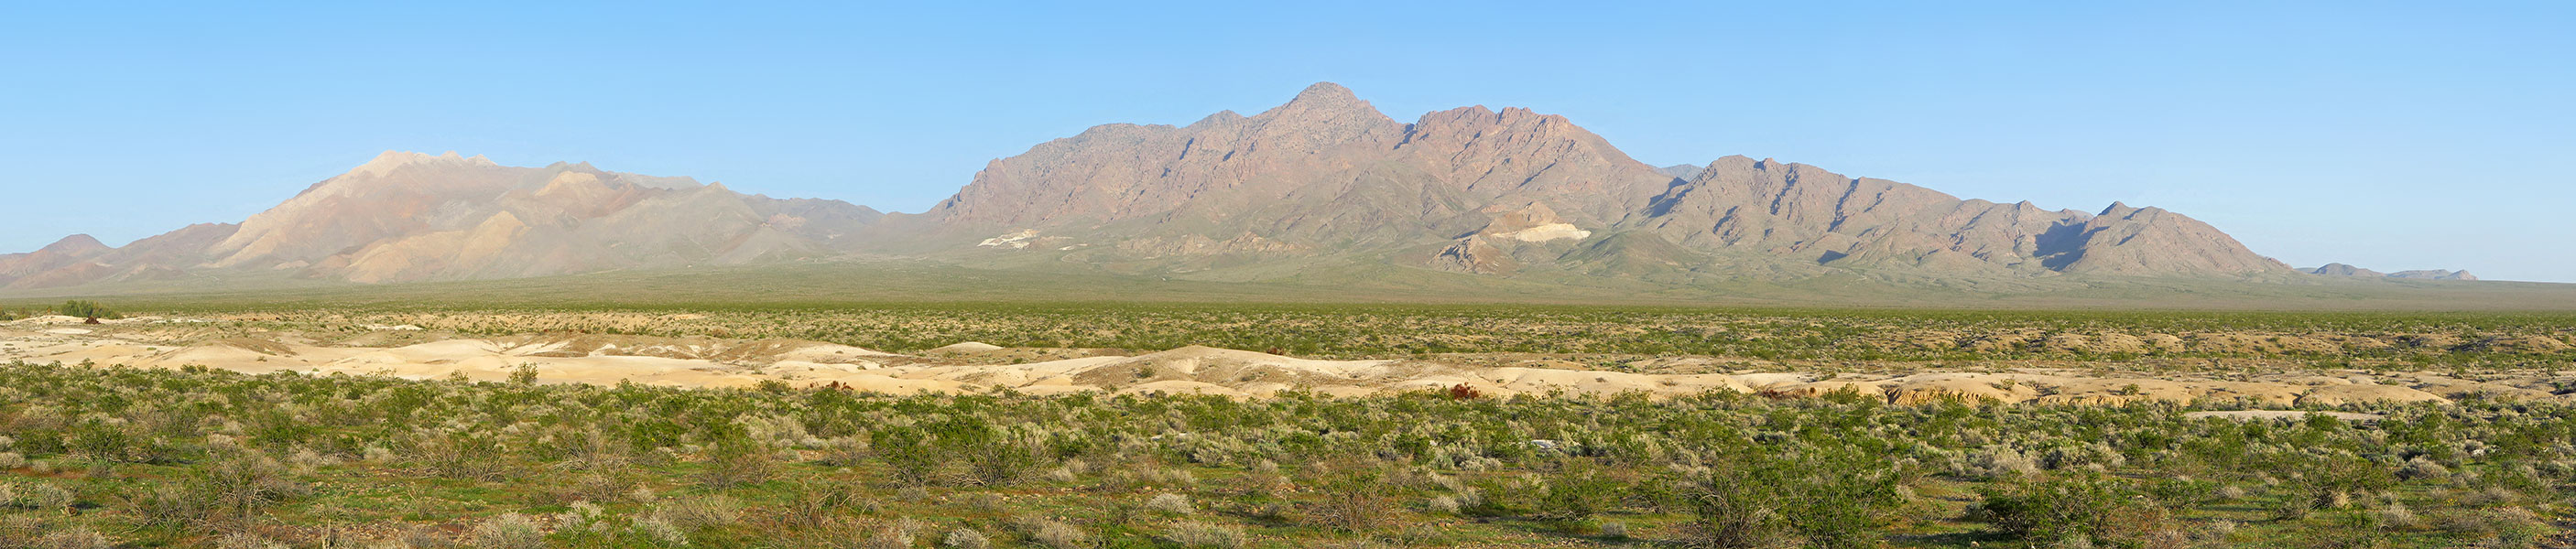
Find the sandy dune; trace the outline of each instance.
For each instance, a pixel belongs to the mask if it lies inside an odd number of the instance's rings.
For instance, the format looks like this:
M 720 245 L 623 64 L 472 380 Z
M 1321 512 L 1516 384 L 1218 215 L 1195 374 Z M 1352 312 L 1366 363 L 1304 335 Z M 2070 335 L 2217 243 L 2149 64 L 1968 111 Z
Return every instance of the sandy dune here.
M 319 344 L 290 334 L 184 340 L 170 336 L 193 326 L 186 320 L 134 319 L 76 328 L 70 317 L 43 317 L 0 324 L 0 360 L 156 368 L 198 365 L 255 374 L 288 371 L 307 374 L 383 375 L 410 379 L 461 378 L 497 382 L 526 367 L 543 383 L 638 384 L 686 387 L 748 387 L 768 381 L 889 393 L 1012 391 L 1043 395 L 1084 392 L 1205 394 L 1254 399 L 1294 390 L 1341 396 L 1472 387 L 1488 397 L 1556 393 L 1598 395 L 1638 392 L 1665 397 L 1720 391 L 1798 399 L 1850 392 L 1904 405 L 1954 400 L 2051 405 L 2115 405 L 2141 401 L 2237 401 L 2264 406 L 2331 406 L 2372 401 L 2443 402 L 2462 398 L 2557 399 L 2553 374 L 2471 381 L 2428 372 L 2297 371 L 2268 376 L 2135 375 L 2042 368 L 1824 375 L 1790 372 L 1651 373 L 1714 363 L 1698 357 L 1662 357 L 1631 364 L 1649 373 L 1594 370 L 1559 360 L 1524 360 L 1508 366 L 1473 366 L 1421 360 L 1319 360 L 1196 346 L 1135 355 L 1010 349 L 968 341 L 910 356 L 815 341 L 682 339 L 587 334 L 438 338 L 408 326 L 362 326 L 388 336 L 345 338 L 344 342 L 412 337 L 409 344 L 373 346 Z

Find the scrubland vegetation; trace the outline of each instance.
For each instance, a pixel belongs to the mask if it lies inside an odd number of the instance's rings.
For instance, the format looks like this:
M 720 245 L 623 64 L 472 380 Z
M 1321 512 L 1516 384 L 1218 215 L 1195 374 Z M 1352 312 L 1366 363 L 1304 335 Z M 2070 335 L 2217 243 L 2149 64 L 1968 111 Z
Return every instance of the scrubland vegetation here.
M 1493 399 L 1456 391 L 1358 399 L 965 395 L 897 397 L 772 385 L 752 391 L 241 374 L 201 369 L 151 370 L 14 363 L 0 368 L 2 547 L 388 547 L 1410 547 L 1526 545 L 1720 547 L 2535 547 L 2552 533 L 2576 474 L 2576 407 L 2477 401 L 2454 405 L 2346 407 L 2389 414 L 2385 421 L 2185 419 L 2182 406 L 2071 407 L 1886 404 L 1878 398 L 1771 399 L 1730 393 L 1683 399 L 1536 397 Z
M 47 314 L 55 314 L 84 319 L 122 319 L 122 315 L 104 305 L 94 301 L 80 300 L 71 300 L 49 310 L 41 309 L 13 309 L 0 307 L 0 321 L 10 321 Z
M 357 330 L 363 325 L 405 325 L 469 335 L 569 332 L 687 337 L 806 339 L 892 351 L 922 350 L 967 340 L 1011 347 L 1162 349 L 1199 345 L 1325 358 L 1392 358 L 1431 353 L 1585 353 L 1633 356 L 1692 355 L 1755 359 L 1934 361 L 2039 359 L 2118 360 L 2145 358 L 2282 358 L 2331 362 L 2374 361 L 2531 367 L 2562 365 L 2576 358 L 2576 313 L 2346 313 L 1786 310 L 1529 306 L 962 304 L 894 304 L 823 306 L 608 308 L 556 307 L 521 310 L 369 307 L 317 309 L 179 311 L 220 314 L 250 329 L 322 333 Z
M 772 382 L 747 390 L 533 384 L 533 371 L 508 383 L 19 363 L 0 365 L 0 548 L 15 547 L 1420 547 L 1553 546 L 1764 548 L 1927 547 L 2544 547 L 2556 542 L 2576 487 L 2576 409 L 2556 398 L 2314 408 L 2386 415 L 2376 422 L 2315 415 L 2283 420 L 2192 419 L 2186 411 L 2241 408 L 2249 403 L 2144 401 L 2124 406 L 2001 405 L 1953 400 L 1901 406 L 1872 394 L 1786 399 L 1730 392 L 1672 399 L 1538 395 L 1493 398 L 1467 388 L 1355 399 L 1293 393 L 1261 401 L 1189 396 L 886 395 Z M 1624 369 L 1645 358 L 1696 354 L 1741 367 L 1768 360 L 1987 368 L 2032 363 L 2068 367 L 2254 360 L 2255 368 L 2364 367 L 2559 370 L 2570 364 L 2576 318 L 2566 314 L 2134 313 L 1719 310 L 1584 307 L 892 305 L 867 307 L 446 309 L 432 306 L 277 310 L 158 308 L 143 314 L 187 317 L 143 331 L 111 323 L 103 333 L 208 340 L 245 337 L 395 345 L 465 335 L 584 333 L 746 339 L 795 338 L 907 352 L 970 340 L 1020 347 L 1153 349 L 1203 345 L 1336 358 L 1547 356 Z

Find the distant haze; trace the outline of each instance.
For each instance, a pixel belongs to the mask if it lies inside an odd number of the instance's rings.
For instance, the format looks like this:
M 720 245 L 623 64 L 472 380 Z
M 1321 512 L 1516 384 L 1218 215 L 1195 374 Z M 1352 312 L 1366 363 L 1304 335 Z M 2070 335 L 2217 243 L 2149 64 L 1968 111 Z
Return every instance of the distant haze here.
M 112 8 L 67 4 L 0 8 L 13 30 L 1 34 L 0 201 L 8 213 L 0 253 L 32 251 L 81 232 L 117 247 L 194 222 L 239 222 L 386 150 L 461 151 L 512 166 L 582 159 L 623 172 L 691 177 L 773 197 L 827 197 L 894 211 L 925 212 L 993 161 L 1106 122 L 1187 125 L 1215 111 L 1259 112 L 1313 81 L 1341 82 L 1399 120 L 1463 105 L 1514 106 L 1566 117 L 1650 165 L 1703 164 L 1734 153 L 1922 185 L 1960 196 L 2092 212 L 2111 202 L 2160 206 L 2218 226 L 2253 250 L 2302 268 L 2340 262 L 2382 272 L 2465 268 L 2488 280 L 2576 281 L 2576 225 L 2563 220 L 2576 195 L 2576 35 L 2576 4 L 2426 6 L 2213 2 L 2134 5 L 1985 4 L 1750 6 L 1650 5 L 1572 10 L 1553 4 L 1302 3 L 1284 7 L 1173 5 L 933 8 L 817 5 L 762 9 L 442 4 L 433 9 L 347 5 Z

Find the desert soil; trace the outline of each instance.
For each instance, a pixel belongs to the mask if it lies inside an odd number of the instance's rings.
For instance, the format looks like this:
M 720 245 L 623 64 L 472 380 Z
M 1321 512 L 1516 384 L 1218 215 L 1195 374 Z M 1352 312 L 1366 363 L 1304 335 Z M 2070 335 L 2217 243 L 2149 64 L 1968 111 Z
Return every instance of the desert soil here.
M 0 360 L 152 368 L 201 366 L 252 374 L 283 372 L 501 381 L 522 370 L 534 370 L 536 382 L 739 388 L 775 381 L 801 387 L 830 386 L 892 394 L 1009 390 L 1034 396 L 1094 392 L 1117 394 L 1204 394 L 1256 399 L 1294 390 L 1338 396 L 1444 390 L 1463 385 L 1492 398 L 1531 394 L 1606 395 L 1635 392 L 1663 398 L 1722 391 L 1801 399 L 1849 391 L 1903 405 L 1953 399 L 2004 403 L 2114 405 L 2143 401 L 2238 403 L 2249 407 L 2332 406 L 2370 401 L 2445 402 L 2462 399 L 2567 400 L 2556 388 L 2576 383 L 2576 372 L 2536 371 L 2444 372 L 2292 368 L 2179 371 L 2119 363 L 2026 361 L 1803 371 L 1800 364 L 1670 355 L 1624 362 L 1617 372 L 1552 356 L 1498 353 L 1373 360 L 1315 360 L 1248 351 L 1192 346 L 1149 353 L 1102 349 L 1008 348 L 967 341 L 910 355 L 821 342 L 583 334 L 468 336 L 424 331 L 414 326 L 351 325 L 330 334 L 267 333 L 211 339 L 198 327 L 216 320 L 149 317 L 82 325 L 80 319 L 54 316 L 0 323 Z M 2211 417 L 2269 417 L 2262 414 L 2230 413 Z

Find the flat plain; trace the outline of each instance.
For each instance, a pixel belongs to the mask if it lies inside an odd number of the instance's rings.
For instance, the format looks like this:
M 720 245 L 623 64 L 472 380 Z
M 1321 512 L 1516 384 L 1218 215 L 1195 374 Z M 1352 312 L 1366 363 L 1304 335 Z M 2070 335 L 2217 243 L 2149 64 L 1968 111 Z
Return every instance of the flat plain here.
M 297 301 L 240 296 L 136 297 L 100 323 L 33 310 L 0 326 L 0 425 L 5 425 L 9 544 L 78 544 L 80 535 L 132 546 L 1403 547 L 1552 546 L 1825 547 L 2538 547 L 2558 534 L 2576 478 L 2576 314 L 2543 312 L 2097 311 L 1247 302 L 852 302 L 730 305 L 565 300 L 508 308 L 470 299 Z

